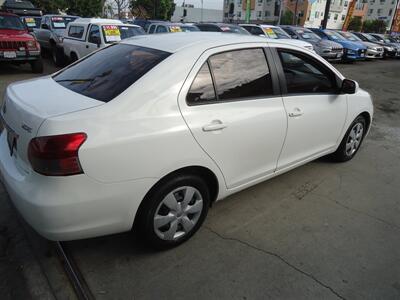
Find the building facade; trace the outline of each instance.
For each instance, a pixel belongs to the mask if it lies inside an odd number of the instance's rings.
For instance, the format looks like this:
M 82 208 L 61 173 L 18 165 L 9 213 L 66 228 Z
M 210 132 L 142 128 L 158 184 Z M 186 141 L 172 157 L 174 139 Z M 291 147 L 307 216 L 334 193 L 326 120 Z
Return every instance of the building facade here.
M 176 6 L 173 14 L 171 18 L 172 23 L 173 22 L 222 22 L 223 18 L 223 11 L 215 9 L 204 9 L 196 7 L 189 5 L 183 6 L 185 7 L 180 6 Z
M 348 10 L 349 4 L 349 0 L 332 0 L 331 3 L 330 10 L 328 18 L 327 27 L 329 29 L 342 29 L 344 21 L 345 21 Z M 314 28 L 319 28 L 321 25 L 324 18 L 325 9 L 326 5 L 326 0 L 310 0 L 310 7 L 308 17 L 304 24 L 305 27 Z
M 250 23 L 259 23 L 276 24 L 279 18 L 279 12 L 280 0 L 251 0 L 250 5 L 251 12 L 250 19 Z M 246 18 L 246 0 L 224 0 L 224 21 L 232 23 L 243 23 Z
M 368 9 L 367 14 L 365 18 L 367 20 L 373 20 L 377 19 L 382 20 L 386 22 L 387 26 L 391 26 L 390 25 L 396 11 L 397 0 L 365 0 L 368 4 Z

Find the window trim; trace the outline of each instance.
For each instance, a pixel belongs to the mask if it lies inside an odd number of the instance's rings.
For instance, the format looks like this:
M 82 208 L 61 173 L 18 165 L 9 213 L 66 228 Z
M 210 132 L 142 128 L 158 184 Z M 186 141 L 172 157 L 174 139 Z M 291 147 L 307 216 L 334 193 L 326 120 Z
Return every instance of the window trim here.
M 276 65 L 282 97 L 289 96 L 318 95 L 338 95 L 343 94 L 340 92 L 340 88 L 342 81 L 337 75 L 336 73 L 323 63 L 317 59 L 307 54 L 300 51 L 293 50 L 288 48 L 274 47 L 271 51 L 275 61 L 276 61 Z M 332 74 L 336 83 L 336 92 L 329 92 L 307 93 L 288 93 L 287 89 L 287 85 L 286 78 L 284 73 L 282 64 L 281 59 L 278 52 L 280 50 L 297 55 L 304 56 L 314 62 L 322 66 L 324 69 Z
M 278 74 L 273 61 L 273 57 L 268 47 L 245 47 L 247 48 L 242 48 L 226 50 L 216 53 L 209 55 L 206 60 L 202 62 L 200 67 L 193 78 L 193 79 L 185 96 L 186 105 L 191 106 L 208 105 L 228 103 L 232 102 L 247 101 L 276 98 L 281 96 Z M 247 50 L 253 50 L 255 49 L 260 49 L 263 51 L 265 59 L 271 75 L 272 85 L 272 94 L 263 96 L 251 97 L 243 97 L 239 98 L 219 100 L 218 93 L 215 78 L 212 66 L 209 59 L 213 56 L 228 52 Z M 211 77 L 215 95 L 215 101 L 205 101 L 193 103 L 190 103 L 187 101 L 189 93 L 194 82 L 196 78 L 202 67 L 207 62 L 211 76 Z

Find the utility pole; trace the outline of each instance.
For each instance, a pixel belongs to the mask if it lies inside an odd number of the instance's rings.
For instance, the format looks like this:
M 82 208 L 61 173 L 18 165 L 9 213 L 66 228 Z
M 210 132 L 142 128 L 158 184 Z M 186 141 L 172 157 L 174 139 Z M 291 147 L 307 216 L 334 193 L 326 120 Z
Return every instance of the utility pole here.
M 280 5 L 279 8 L 279 13 L 278 20 L 277 24 L 280 25 L 281 23 L 281 19 L 283 10 L 284 0 L 279 0 Z
M 251 11 L 251 0 L 246 0 L 246 23 L 250 23 Z
M 203 22 L 203 0 L 201 0 L 201 22 Z
M 330 10 L 331 0 L 327 0 L 326 3 L 326 5 L 324 14 L 324 18 L 321 25 L 322 27 L 322 29 L 326 29 L 327 24 L 328 20 L 329 12 Z
M 298 1 L 300 0 L 296 0 L 295 9 L 295 11 L 293 17 L 293 25 L 297 26 L 297 21 L 298 15 L 297 17 L 298 13 Z

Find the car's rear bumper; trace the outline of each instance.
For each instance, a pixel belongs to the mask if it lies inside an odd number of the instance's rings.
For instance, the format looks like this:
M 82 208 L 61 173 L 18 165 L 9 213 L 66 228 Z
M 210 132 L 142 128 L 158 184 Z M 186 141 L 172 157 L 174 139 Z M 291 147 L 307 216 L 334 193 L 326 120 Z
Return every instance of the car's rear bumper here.
M 5 136 L 3 133 L 0 137 L 0 168 L 2 180 L 13 203 L 23 217 L 36 231 L 47 239 L 60 241 L 87 238 L 127 231 L 131 229 L 136 212 L 142 200 L 147 192 L 156 181 L 156 179 L 143 179 L 110 184 L 101 183 L 84 174 L 64 177 L 50 177 L 39 175 L 32 171 L 21 170 L 15 162 L 16 158 L 10 156 Z

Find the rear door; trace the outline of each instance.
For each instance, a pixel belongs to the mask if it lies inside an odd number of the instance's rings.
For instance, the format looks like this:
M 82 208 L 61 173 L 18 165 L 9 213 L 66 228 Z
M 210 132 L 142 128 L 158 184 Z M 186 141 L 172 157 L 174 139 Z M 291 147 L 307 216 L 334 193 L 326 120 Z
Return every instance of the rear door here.
M 233 188 L 268 175 L 275 171 L 278 157 L 282 147 L 286 131 L 286 116 L 281 97 L 277 88 L 277 78 L 272 65 L 267 63 L 265 50 L 261 47 L 255 47 L 244 49 L 237 46 L 237 50 L 227 47 L 208 51 L 199 59 L 188 78 L 180 94 L 179 99 L 181 111 L 194 137 L 201 147 L 216 163 L 224 175 L 228 188 Z
M 276 57 L 278 72 L 280 71 L 284 104 L 288 115 L 288 128 L 284 146 L 278 162 L 278 169 L 283 169 L 312 158 L 319 156 L 332 150 L 337 144 L 344 126 L 347 112 L 347 95 L 339 93 L 340 80 L 331 69 L 323 63 L 309 55 L 301 52 L 287 49 L 277 49 Z

